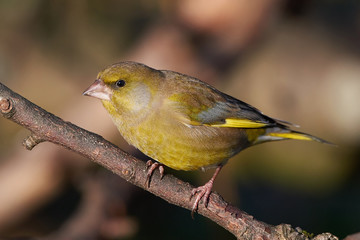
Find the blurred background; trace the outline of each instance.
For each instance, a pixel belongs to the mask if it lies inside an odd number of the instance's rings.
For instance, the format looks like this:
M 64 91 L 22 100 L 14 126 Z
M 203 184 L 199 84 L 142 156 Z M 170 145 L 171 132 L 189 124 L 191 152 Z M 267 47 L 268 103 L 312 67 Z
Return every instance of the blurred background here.
M 310 233 L 330 232 L 342 238 L 360 230 L 360 2 L 355 0 L 212 0 L 187 0 L 177 1 L 155 0 L 116 1 L 84 0 L 75 1 L 69 0 L 0 0 L 0 82 L 47 110 L 86 129 L 99 134 L 136 156 L 147 159 L 124 142 L 99 101 L 80 95 L 95 79 L 98 71 L 117 61 L 134 60 L 159 69 L 169 69 L 191 75 L 209 83 L 221 90 L 260 109 L 267 115 L 302 125 L 299 130 L 310 133 L 335 143 L 338 147 L 309 142 L 289 141 L 263 144 L 246 150 L 230 160 L 217 179 L 214 189 L 228 201 L 262 221 L 272 224 L 288 223 L 300 227 Z M 23 237 L 53 239 L 232 239 L 232 235 L 212 222 L 198 215 L 193 220 L 188 211 L 172 205 L 130 184 L 90 161 L 50 143 L 42 143 L 30 152 L 23 149 L 21 143 L 28 131 L 0 117 L 0 237 L 15 238 Z M 166 172 L 197 185 L 205 183 L 214 170 L 189 172 L 173 171 L 166 167 Z

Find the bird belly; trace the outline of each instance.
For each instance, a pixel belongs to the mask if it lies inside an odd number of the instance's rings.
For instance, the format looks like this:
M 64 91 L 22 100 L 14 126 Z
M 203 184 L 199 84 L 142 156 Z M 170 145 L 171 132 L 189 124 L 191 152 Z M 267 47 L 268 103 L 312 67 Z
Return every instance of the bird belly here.
M 226 161 L 231 157 L 249 145 L 245 131 L 241 129 L 231 128 L 221 128 L 206 126 L 195 126 L 189 127 L 181 123 L 152 121 L 147 121 L 137 126 L 133 126 L 127 129 L 119 129 L 121 133 L 128 142 L 136 147 L 145 154 L 157 161 L 171 168 L 178 170 L 193 170 L 214 165 L 218 165 Z

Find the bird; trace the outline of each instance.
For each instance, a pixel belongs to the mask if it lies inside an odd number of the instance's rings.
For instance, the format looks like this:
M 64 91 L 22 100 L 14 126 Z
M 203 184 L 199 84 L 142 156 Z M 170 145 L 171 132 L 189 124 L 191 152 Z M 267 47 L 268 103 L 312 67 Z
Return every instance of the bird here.
M 331 144 L 331 143 L 309 134 L 289 129 L 294 125 L 289 122 L 269 117 L 256 108 L 244 102 L 222 92 L 210 85 L 194 77 L 168 70 L 157 70 L 141 63 L 129 61 L 123 61 L 111 65 L 99 72 L 94 82 L 82 94 L 100 99 L 120 133 L 126 141 L 154 160 L 147 161 L 148 171 L 147 175 L 149 179 L 155 169 L 159 168 L 162 178 L 164 171 L 163 165 L 173 169 L 189 171 L 214 167 L 217 168 L 210 180 L 202 186 L 192 189 L 191 196 L 195 198 L 192 208 L 192 214 L 197 211 L 201 198 L 206 207 L 215 180 L 220 171 L 229 159 L 241 151 L 251 146 L 266 142 L 290 139 L 313 141 Z

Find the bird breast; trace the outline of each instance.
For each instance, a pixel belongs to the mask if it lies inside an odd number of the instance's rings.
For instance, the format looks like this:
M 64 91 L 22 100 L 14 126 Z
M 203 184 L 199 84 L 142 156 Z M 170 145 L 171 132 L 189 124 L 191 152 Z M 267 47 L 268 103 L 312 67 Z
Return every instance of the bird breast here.
M 133 145 L 145 154 L 163 164 L 174 169 L 183 170 L 193 170 L 210 166 L 217 165 L 225 161 L 237 153 L 244 148 L 248 146 L 246 132 L 241 129 L 229 128 L 220 128 L 208 126 L 191 126 L 181 123 L 164 112 L 157 111 L 148 114 L 146 118 L 137 124 L 123 124 L 119 125 L 119 131 L 128 142 Z

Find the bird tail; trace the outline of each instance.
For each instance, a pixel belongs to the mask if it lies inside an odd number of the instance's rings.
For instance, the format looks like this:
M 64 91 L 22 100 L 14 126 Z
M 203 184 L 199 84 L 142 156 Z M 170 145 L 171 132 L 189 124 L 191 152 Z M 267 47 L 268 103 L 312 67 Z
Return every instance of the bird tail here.
M 312 141 L 316 141 L 322 143 L 333 145 L 335 145 L 334 144 L 322 139 L 306 133 L 304 133 L 297 131 L 282 128 L 278 127 L 274 127 L 272 128 L 267 128 L 264 134 L 261 135 L 257 137 L 256 141 L 254 142 L 255 144 L 264 142 L 291 139 L 299 140 Z

